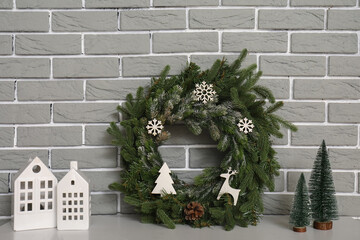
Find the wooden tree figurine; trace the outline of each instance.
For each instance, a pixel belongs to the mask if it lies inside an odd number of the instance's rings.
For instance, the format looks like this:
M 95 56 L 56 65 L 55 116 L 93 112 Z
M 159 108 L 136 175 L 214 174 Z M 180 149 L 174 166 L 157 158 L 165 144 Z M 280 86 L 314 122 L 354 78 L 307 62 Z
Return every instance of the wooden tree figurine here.
M 331 168 L 326 147 L 324 139 L 319 149 L 316 158 L 312 172 L 309 184 L 310 196 L 311 202 L 312 214 L 314 221 L 314 228 L 322 230 L 327 230 L 332 229 L 332 221 L 338 218 L 336 198 L 335 197 L 335 189 L 333 181 Z
M 306 181 L 303 173 L 301 173 L 301 175 L 298 181 L 296 188 L 292 209 L 290 213 L 290 223 L 293 224 L 293 230 L 296 232 L 306 232 L 306 228 L 310 223 L 311 214 L 310 201 L 308 191 L 306 184 Z
M 159 171 L 160 175 L 158 177 L 155 182 L 157 184 L 154 189 L 153 188 L 152 194 L 161 194 L 161 196 L 164 196 L 166 194 L 176 194 L 176 192 L 173 186 L 171 185 L 174 183 L 170 175 L 171 172 L 166 163 L 164 163 L 162 167 L 161 167 Z

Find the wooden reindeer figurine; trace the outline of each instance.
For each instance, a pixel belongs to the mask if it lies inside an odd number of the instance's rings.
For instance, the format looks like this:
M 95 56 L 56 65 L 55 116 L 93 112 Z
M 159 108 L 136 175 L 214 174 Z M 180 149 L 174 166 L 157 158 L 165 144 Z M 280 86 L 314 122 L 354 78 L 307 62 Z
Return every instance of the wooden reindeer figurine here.
M 242 190 L 232 188 L 229 184 L 229 179 L 231 175 L 233 175 L 237 174 L 237 170 L 233 171 L 231 167 L 227 170 L 229 171 L 226 173 L 221 174 L 220 177 L 226 178 L 223 184 L 217 197 L 217 200 L 219 200 L 222 195 L 226 193 L 228 193 L 232 196 L 234 201 L 234 205 L 238 204 L 237 203 L 239 192 Z

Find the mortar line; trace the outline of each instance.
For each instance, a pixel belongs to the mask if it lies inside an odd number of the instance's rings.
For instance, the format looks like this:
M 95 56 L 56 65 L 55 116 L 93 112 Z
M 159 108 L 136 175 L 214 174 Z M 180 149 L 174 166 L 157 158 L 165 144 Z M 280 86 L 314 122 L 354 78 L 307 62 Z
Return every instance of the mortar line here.
M 185 168 L 183 169 L 191 169 L 189 168 L 190 164 L 190 160 L 189 151 L 189 147 L 186 146 L 184 147 L 185 151 Z
M 288 173 L 287 169 L 283 169 L 284 177 L 283 176 L 284 184 L 284 191 L 282 192 L 288 192 L 288 189 L 287 184 L 288 186 L 287 181 L 287 171 Z
M 254 6 L 229 6 L 220 4 L 222 5 L 216 6 L 185 6 L 169 7 L 165 7 L 161 6 L 157 7 L 152 6 L 148 7 L 123 8 L 110 8 L 112 7 L 104 8 L 85 8 L 87 9 L 80 8 L 76 9 L 62 8 L 58 8 L 54 11 L 60 12 L 58 11 L 64 11 L 79 12 L 85 10 L 89 12 L 104 12 L 109 11 L 107 12 L 115 11 L 118 9 L 125 12 L 136 11 L 145 11 L 168 10 L 184 10 L 185 8 L 206 10 L 219 9 L 225 10 L 228 9 L 234 9 L 238 10 L 245 9 L 254 9 Z M 302 7 L 294 6 L 255 6 L 258 8 L 264 10 L 323 10 L 328 9 L 330 6 L 306 6 Z M 357 9 L 357 6 L 332 6 L 331 9 L 349 11 Z M 16 12 L 43 12 L 48 11 L 48 9 L 40 8 L 33 8 L 29 11 L 28 9 L 16 9 Z M 9 11 L 9 9 L 1 9 L 0 12 Z
M 254 21 L 255 25 L 254 29 L 255 31 L 259 29 L 259 25 L 258 27 L 259 23 L 259 9 L 257 8 L 255 8 L 255 12 Z
M 82 124 L 82 145 L 83 145 L 87 144 L 85 142 L 85 124 Z
M 50 147 L 48 150 L 48 166 L 51 170 L 52 168 L 52 150 Z
M 51 59 L 55 58 L 62 59 L 66 59 L 70 58 L 75 59 L 80 58 L 78 59 L 89 58 L 87 59 L 96 58 L 118 58 L 120 55 L 116 54 L 107 54 L 87 55 L 83 55 L 77 54 L 79 55 L 20 55 L 13 55 L 5 56 L 9 59 L 15 58 L 30 59 Z M 333 53 L 325 55 L 321 53 L 291 53 L 283 52 L 285 53 L 265 52 L 250 53 L 250 55 L 260 54 L 263 56 L 280 56 L 287 57 L 291 56 L 302 57 L 326 57 L 330 56 L 343 57 L 349 57 L 358 56 L 358 54 L 353 54 Z M 199 52 L 195 51 L 190 53 L 188 52 L 176 52 L 172 53 L 170 52 L 166 53 L 138 54 L 131 54 L 121 55 L 121 56 L 126 58 L 135 57 L 145 57 L 154 56 L 161 57 L 182 56 L 190 54 L 193 55 L 218 55 L 218 51 L 210 52 L 197 51 Z M 239 55 L 239 52 L 224 52 L 223 55 L 228 56 Z M 314 76 L 312 75 L 312 77 L 325 77 L 328 75 L 324 75 Z M 294 77 L 309 76 L 307 75 L 300 75 Z M 72 77 L 75 78 L 87 78 L 85 77 Z M 46 77 L 42 77 L 43 79 L 47 79 Z M 357 75 L 352 77 L 358 77 Z
M 124 35 L 129 34 L 133 35 L 140 34 L 148 34 L 150 31 L 154 33 L 171 33 L 192 32 L 196 33 L 201 32 L 216 32 L 220 30 L 227 31 L 225 32 L 242 33 L 252 32 L 267 33 L 277 32 L 284 33 L 327 33 L 350 34 L 356 34 L 358 31 L 350 30 L 333 30 L 331 29 L 327 30 L 323 29 L 295 30 L 273 29 L 259 29 L 255 30 L 254 28 L 244 29 L 231 28 L 227 29 L 221 28 L 209 28 L 207 29 L 165 29 L 155 30 L 157 29 L 149 30 L 129 30 L 117 31 L 119 30 L 113 31 L 93 31 L 83 32 L 79 31 L 75 32 L 52 32 L 51 35 L 79 35 L 82 33 L 89 35 L 115 35 L 113 34 L 120 35 Z M 47 32 L 20 32 L 8 31 L 0 32 L 0 35 L 18 34 L 25 35 L 43 35 Z
M 329 105 L 328 101 L 324 101 L 325 103 L 325 123 L 329 123 Z
M 185 11 L 185 19 L 186 17 L 185 21 L 186 25 L 185 29 L 188 30 L 190 29 L 190 26 L 189 21 L 190 23 L 189 16 L 189 8 L 186 8 Z

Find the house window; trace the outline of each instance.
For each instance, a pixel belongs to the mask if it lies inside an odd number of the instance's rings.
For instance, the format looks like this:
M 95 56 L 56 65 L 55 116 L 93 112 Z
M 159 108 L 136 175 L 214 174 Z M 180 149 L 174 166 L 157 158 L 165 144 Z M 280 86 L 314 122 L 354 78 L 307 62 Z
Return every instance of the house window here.
M 21 181 L 20 184 L 20 194 L 19 192 L 20 207 L 19 211 L 22 212 L 33 211 L 33 181 Z
M 73 180 L 71 180 L 71 185 L 75 185 L 75 181 Z
M 33 165 L 32 171 L 35 173 L 39 173 L 41 171 L 41 167 L 39 165 L 35 165 L 34 167 Z

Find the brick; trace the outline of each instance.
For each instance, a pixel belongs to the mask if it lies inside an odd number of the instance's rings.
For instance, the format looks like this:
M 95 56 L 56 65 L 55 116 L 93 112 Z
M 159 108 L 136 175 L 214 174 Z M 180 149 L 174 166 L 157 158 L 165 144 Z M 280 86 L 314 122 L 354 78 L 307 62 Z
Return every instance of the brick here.
M 198 33 L 154 33 L 153 38 L 153 51 L 157 53 L 188 52 L 218 52 L 219 48 L 218 43 L 218 33 L 210 32 L 200 32 Z
M 320 6 L 318 7 L 325 6 L 331 7 L 338 6 L 355 6 L 356 4 L 356 0 L 291 0 L 291 6 Z
M 3 170 L 17 170 L 22 166 L 26 165 L 29 159 L 34 159 L 32 158 L 38 157 L 43 161 L 45 165 L 48 165 L 48 150 L 39 150 L 33 149 L 35 150 L 1 150 L 0 153 L 0 169 Z
M 285 183 L 284 172 L 282 171 L 280 171 L 279 176 L 275 176 L 274 179 L 275 189 L 274 187 L 274 192 L 283 192 L 285 189 Z
M 5 193 L 9 192 L 9 182 L 8 184 L 9 174 L 7 173 L 0 173 L 0 193 Z
M 117 195 L 115 194 L 97 194 L 95 195 L 91 195 L 91 208 L 92 215 L 103 214 L 116 214 L 117 212 Z
M 211 138 L 209 134 L 205 131 L 202 134 L 198 135 L 194 135 L 188 130 L 186 126 L 182 125 L 170 125 L 172 126 L 167 126 L 163 129 L 171 133 L 171 137 L 162 144 L 166 145 L 170 145 L 168 144 L 175 145 L 181 145 L 202 144 L 216 144 Z
M 143 76 L 147 77 L 152 76 L 158 76 L 167 64 L 171 67 L 169 74 L 172 75 L 178 74 L 185 68 L 187 60 L 186 56 L 180 55 L 182 56 L 158 56 L 136 57 L 124 57 L 122 60 L 122 64 L 123 76 L 129 77 L 134 76 Z
M 10 35 L 0 35 L 0 55 L 11 55 L 12 53 L 12 36 Z
M 344 56 L 330 56 L 329 59 L 329 75 L 338 76 L 356 76 L 356 77 L 360 75 L 360 70 L 359 66 L 360 62 L 360 57 L 356 57 L 356 56 L 352 57 Z
M 340 215 L 347 216 L 359 216 L 360 214 L 360 209 L 353 206 L 359 206 L 360 202 L 360 198 L 357 196 L 338 196 L 336 197 L 337 201 L 338 211 Z
M 357 10 L 329 10 L 328 13 L 328 29 L 333 30 L 360 30 L 360 12 L 357 8 Z
M 174 6 L 172 7 L 198 6 L 217 6 L 219 5 L 219 1 L 217 0 L 185 0 L 187 1 L 179 0 L 154 0 L 153 3 L 154 6 L 159 7 L 167 7 Z
M 7 12 L 5 11 L 0 13 L 0 22 L 2 23 L 0 26 L 0 32 L 45 32 L 49 31 L 49 12 Z
M 288 130 L 283 128 L 281 128 L 280 131 L 283 135 L 283 137 L 281 138 L 277 138 L 273 136 L 270 139 L 272 143 L 272 144 L 277 145 L 287 145 L 288 143 Z
M 150 34 L 129 34 L 113 35 L 107 34 L 105 35 L 85 35 L 85 53 L 88 54 L 133 54 L 150 53 Z
M 318 148 L 275 148 L 276 153 L 277 152 L 276 156 L 281 167 L 285 169 L 287 168 L 294 169 L 312 169 L 314 161 L 316 158 Z M 329 158 L 331 165 L 332 169 L 359 169 L 360 165 L 359 157 L 360 151 L 359 149 L 345 149 L 329 148 Z
M 160 147 L 158 149 L 164 162 L 166 162 L 170 168 L 185 168 L 185 149 L 181 147 L 180 148 L 172 147 Z
M 316 156 L 318 149 L 314 148 L 274 148 L 277 153 L 276 157 L 281 167 L 282 168 L 287 169 L 285 168 L 298 169 L 310 169 L 313 167 L 313 163 L 316 157 Z M 332 167 L 335 169 L 334 165 Z
M 222 0 L 222 5 L 227 6 L 287 6 L 287 0 L 254 0 L 250 1 L 246 0 Z
M 0 216 L 11 216 L 11 195 L 0 195 Z
M 64 8 L 68 9 L 77 8 L 81 8 L 82 6 L 82 1 L 80 0 L 16 0 L 16 7 L 20 9 L 34 9 L 32 8 L 39 9 L 51 9 Z
M 311 30 L 324 29 L 324 10 L 309 10 L 298 9 L 294 10 L 259 10 L 259 29 L 286 29 L 295 30 L 302 29 Z
M 51 152 L 51 161 L 53 169 L 69 169 L 70 163 L 72 161 L 78 161 L 79 165 L 79 168 L 83 169 L 92 168 L 113 168 L 117 167 L 117 148 L 96 148 L 92 149 L 87 147 L 86 149 L 53 149 Z
M 50 75 L 50 59 L 38 58 L 0 58 L 0 78 L 48 78 Z
M 135 10 L 133 11 L 124 11 L 120 13 L 120 22 L 121 30 L 162 30 L 169 29 L 173 30 L 178 29 L 186 29 L 185 10 Z
M 124 201 L 124 196 L 125 198 L 124 194 L 120 194 L 120 213 L 125 214 L 132 214 L 136 213 L 134 206 L 133 206 L 129 204 Z
M 291 122 L 324 122 L 325 120 L 325 103 L 321 103 L 317 102 L 314 103 L 310 102 L 285 102 L 283 107 L 278 111 L 277 110 L 276 114 Z
M 142 86 L 144 87 L 150 83 L 150 80 L 142 80 L 133 79 L 129 80 L 88 80 L 86 84 L 87 84 L 86 89 L 86 100 L 124 100 L 128 93 L 135 94 L 138 87 Z
M 249 29 L 254 28 L 255 18 L 255 11 L 252 9 L 198 9 L 194 10 L 190 10 L 189 15 L 189 24 L 190 28 L 195 29 L 212 29 L 216 28 L 225 29 Z
M 82 130 L 81 126 L 60 126 L 58 127 L 19 127 L 17 132 L 18 136 L 17 141 L 18 141 L 17 146 L 25 146 L 29 147 L 36 146 L 76 146 L 82 144 Z
M 354 192 L 354 173 L 344 172 L 333 172 L 332 174 L 336 192 Z M 294 192 L 299 178 L 301 173 L 302 172 L 288 172 L 287 183 L 287 190 L 290 192 Z M 306 172 L 304 173 L 306 180 L 307 184 L 309 184 L 309 181 L 311 173 L 310 172 Z
M 221 152 L 215 148 L 191 148 L 189 149 L 190 167 L 192 168 L 196 168 L 215 167 L 219 167 L 221 162 L 222 161 L 224 157 L 224 153 Z
M 2 0 L 0 3 L 0 9 L 9 9 L 13 8 L 13 0 Z
M 14 128 L 10 127 L 0 127 L 0 147 L 10 147 L 14 146 Z
M 0 222 L 0 226 L 1 226 L 11 221 L 11 219 L 1 219 Z
M 358 53 L 358 39 L 356 34 L 327 33 L 295 33 L 291 35 L 291 51 L 297 53 Z
M 360 104 L 358 103 L 330 103 L 329 106 L 329 122 L 350 123 L 360 123 Z
M 74 35 L 68 34 L 70 35 L 17 35 L 15 42 L 15 51 L 17 55 L 49 55 L 53 54 L 57 55 L 66 54 L 70 55 L 73 54 L 81 54 L 81 35 Z
M 275 98 L 280 99 L 289 99 L 290 83 L 289 79 L 285 78 L 261 78 L 258 83 L 259 85 L 264 86 L 270 89 L 275 97 Z
M 294 195 L 288 194 L 265 194 L 262 196 L 264 207 L 264 214 L 277 215 L 284 215 L 284 214 L 288 215 L 292 206 L 293 196 Z
M 347 169 L 351 170 L 360 168 L 360 163 L 359 159 L 360 153 L 360 149 L 342 149 L 330 148 L 329 151 L 329 158 L 331 163 L 332 169 Z
M 85 4 L 86 8 L 130 8 L 149 7 L 150 5 L 150 1 L 148 0 L 134 0 L 130 1 L 126 0 L 101 0 L 103 1 L 95 0 L 86 0 Z
M 106 132 L 106 130 L 109 126 L 110 125 L 106 125 L 102 126 L 103 125 L 89 126 L 89 125 L 85 127 L 85 144 L 88 145 L 94 145 L 92 146 L 101 145 L 111 145 L 111 142 L 113 138 L 111 135 Z
M 356 79 L 294 79 L 294 98 L 297 99 L 359 99 L 360 93 L 360 80 Z
M 81 100 L 84 98 L 83 93 L 83 81 L 60 81 L 52 80 L 50 81 L 18 81 L 17 86 L 17 96 L 19 101 L 46 101 L 69 100 Z
M 119 77 L 119 58 L 110 57 L 108 58 L 55 58 L 53 61 L 53 73 L 55 78 L 83 78 L 87 77 L 91 78 L 100 77 Z
M 357 126 L 343 126 L 339 125 L 337 126 L 298 126 L 298 131 L 292 133 L 291 140 L 293 145 L 302 145 L 309 146 L 313 145 L 318 146 L 320 145 L 322 140 L 324 139 L 329 147 L 334 145 L 339 146 L 353 146 L 357 144 Z
M 179 171 L 173 170 L 172 173 L 175 173 L 178 177 L 179 179 L 184 181 L 185 183 L 189 184 L 193 184 L 193 182 L 194 178 L 202 173 L 202 171 L 185 171 L 181 170 Z
M 191 62 L 193 62 L 197 64 L 203 70 L 209 69 L 214 63 L 217 59 L 223 60 L 221 59 L 225 58 L 229 64 L 233 63 L 239 56 L 240 55 L 221 55 L 215 54 L 217 55 L 191 55 Z M 242 64 L 242 67 L 246 67 L 251 65 L 252 64 L 256 64 L 256 56 L 252 55 L 248 55 L 247 57 Z M 241 51 L 240 49 L 239 52 Z
M 12 81 L 3 81 L 5 82 L 0 82 L 0 101 L 13 101 L 14 99 L 14 82 Z
M 84 122 L 91 123 L 102 123 L 116 121 L 118 120 L 118 114 L 116 110 L 118 103 L 54 103 L 54 122 L 58 123 L 59 122 L 71 122 L 75 123 L 77 122 L 86 123 Z
M 2 104 L 0 107 L 0 123 L 8 124 L 39 123 L 50 123 L 50 104 Z
M 279 176 L 275 176 L 274 179 L 274 183 L 275 187 L 273 192 L 283 192 L 285 189 L 284 172 L 282 171 L 281 171 L 279 172 Z M 268 188 L 265 188 L 264 192 L 270 192 Z
M 60 31 L 69 32 L 77 32 L 100 31 L 118 31 L 117 16 L 117 11 L 92 11 L 88 12 L 82 11 L 65 11 L 63 12 L 53 12 L 52 19 L 52 30 L 56 32 L 62 32 Z
M 239 51 L 239 46 L 246 49 L 250 52 L 287 52 L 287 46 L 288 38 L 286 32 L 269 32 L 251 33 L 247 32 L 245 33 L 240 33 L 224 32 L 222 36 L 223 37 L 222 46 L 222 51 L 226 52 L 230 52 Z
M 267 55 L 269 56 L 260 56 L 260 70 L 263 71 L 263 75 L 278 76 L 309 76 L 307 75 L 316 76 L 324 76 L 326 71 L 325 65 L 326 65 L 325 61 L 325 57 L 319 56 L 273 56 Z
M 90 187 L 91 191 L 110 191 L 108 187 L 110 184 L 116 182 L 120 182 L 120 172 L 118 171 L 103 171 L 99 172 L 91 171 L 85 172 L 84 170 L 84 174 L 90 179 Z

